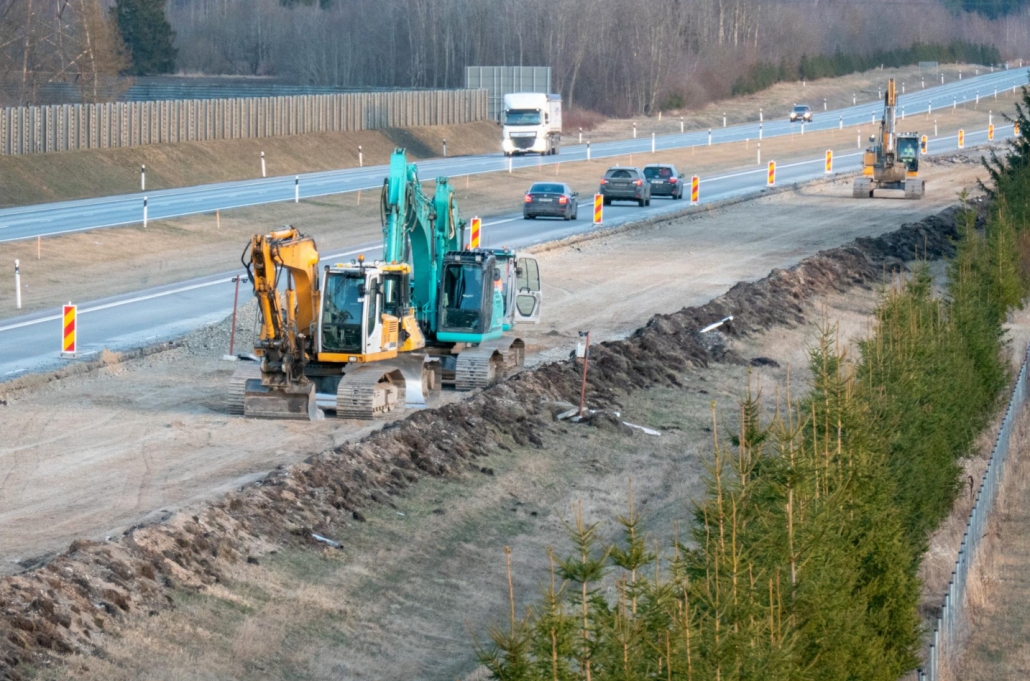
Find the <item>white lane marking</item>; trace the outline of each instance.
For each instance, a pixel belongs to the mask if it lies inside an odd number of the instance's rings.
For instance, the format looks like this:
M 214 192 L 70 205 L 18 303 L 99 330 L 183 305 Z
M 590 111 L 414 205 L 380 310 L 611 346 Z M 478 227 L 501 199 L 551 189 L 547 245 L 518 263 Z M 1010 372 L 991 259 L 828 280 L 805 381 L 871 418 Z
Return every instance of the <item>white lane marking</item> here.
M 216 285 L 231 282 L 233 277 L 227 277 L 190 285 L 146 295 L 136 297 L 87 308 L 82 308 L 77 311 L 79 315 L 123 306 Z M 61 319 L 63 315 L 53 315 L 37 319 L 0 327 L 0 332 L 8 331 Z M 368 249 L 357 249 L 325 256 L 319 260 L 323 261 L 360 253 L 367 251 L 372 252 L 379 250 L 379 246 Z

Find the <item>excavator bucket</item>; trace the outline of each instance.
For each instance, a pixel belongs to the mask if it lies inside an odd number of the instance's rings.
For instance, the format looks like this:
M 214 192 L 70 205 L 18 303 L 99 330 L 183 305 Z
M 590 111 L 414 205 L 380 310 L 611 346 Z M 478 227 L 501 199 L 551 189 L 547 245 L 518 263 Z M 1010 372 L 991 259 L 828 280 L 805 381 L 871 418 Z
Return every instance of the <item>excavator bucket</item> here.
M 288 386 L 267 386 L 262 384 L 260 368 L 257 364 L 247 363 L 236 369 L 230 384 L 230 394 L 229 409 L 231 413 L 240 414 L 250 418 L 289 419 L 314 421 L 323 418 L 321 410 L 317 408 L 315 385 L 309 382 L 303 384 Z

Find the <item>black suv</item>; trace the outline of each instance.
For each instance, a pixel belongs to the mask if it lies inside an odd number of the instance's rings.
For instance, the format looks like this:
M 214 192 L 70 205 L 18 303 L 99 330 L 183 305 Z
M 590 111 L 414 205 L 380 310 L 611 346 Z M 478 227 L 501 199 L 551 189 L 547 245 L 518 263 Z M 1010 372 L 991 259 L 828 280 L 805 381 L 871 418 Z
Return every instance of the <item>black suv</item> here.
M 681 199 L 684 191 L 683 182 L 674 166 L 666 164 L 651 164 L 644 167 L 643 171 L 645 179 L 649 185 L 653 196 L 669 196 L 675 200 Z

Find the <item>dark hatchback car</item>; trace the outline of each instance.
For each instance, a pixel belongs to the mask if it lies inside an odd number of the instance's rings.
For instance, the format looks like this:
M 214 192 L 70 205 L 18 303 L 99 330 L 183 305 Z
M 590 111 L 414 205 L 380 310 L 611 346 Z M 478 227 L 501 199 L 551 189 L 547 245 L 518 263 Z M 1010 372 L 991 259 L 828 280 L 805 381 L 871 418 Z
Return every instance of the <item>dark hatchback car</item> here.
M 578 194 L 567 185 L 563 183 L 534 183 L 525 194 L 523 208 L 524 219 L 534 219 L 538 216 L 560 217 L 566 220 L 576 220 L 578 216 Z
M 681 199 L 684 191 L 683 181 L 674 166 L 665 164 L 652 164 L 644 167 L 643 171 L 645 179 L 649 183 L 652 196 L 669 196 L 676 200 Z
M 650 183 L 646 181 L 644 175 L 640 169 L 633 167 L 613 167 L 606 172 L 600 183 L 600 193 L 603 197 L 603 205 L 610 205 L 612 201 L 618 200 L 635 201 L 640 206 L 650 205 L 651 189 Z

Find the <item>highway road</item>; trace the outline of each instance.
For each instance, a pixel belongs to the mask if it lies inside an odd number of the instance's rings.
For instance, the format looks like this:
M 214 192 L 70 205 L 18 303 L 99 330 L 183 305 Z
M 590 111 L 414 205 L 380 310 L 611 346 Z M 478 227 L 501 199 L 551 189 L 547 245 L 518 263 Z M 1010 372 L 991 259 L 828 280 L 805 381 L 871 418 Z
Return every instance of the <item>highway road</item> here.
M 90 358 L 105 349 L 117 351 L 145 345 L 182 335 L 202 326 L 221 320 L 232 311 L 234 287 L 231 278 L 243 270 L 238 270 L 94 301 L 78 301 L 80 358 Z M 61 310 L 53 309 L 0 321 L 0 383 L 26 373 L 51 370 L 68 362 L 60 358 Z M 523 221 L 520 211 L 484 217 L 484 246 L 503 245 L 520 248 L 598 229 L 590 223 L 591 206 L 583 205 L 578 221 L 547 220 Z M 706 203 L 766 191 L 766 170 L 764 166 L 743 168 L 717 176 L 701 178 L 700 201 Z M 642 218 L 682 210 L 687 202 L 655 198 L 645 209 L 623 203 L 604 208 L 604 229 Z M 825 177 L 824 158 L 781 164 L 777 170 L 777 185 L 787 185 Z M 330 262 L 351 259 L 362 253 L 370 260 L 379 256 L 379 243 L 354 243 L 340 252 L 329 254 L 322 260 Z M 855 172 L 861 168 L 861 151 L 834 157 L 834 174 Z M 929 154 L 951 153 L 957 148 L 955 136 L 935 138 L 929 142 Z M 966 132 L 966 146 L 986 143 L 988 132 L 984 130 Z M 995 137 L 998 141 L 1012 134 L 1012 126 L 996 125 Z
M 306 198 L 379 188 L 386 173 L 386 165 L 223 183 L 158 191 L 147 193 L 149 219 L 155 220 L 261 204 L 294 200 L 297 177 L 300 198 Z M 0 210 L 0 242 L 11 241 L 142 222 L 144 193 L 123 195 L 12 208 Z M 900 106 L 910 114 L 924 113 L 930 107 L 935 110 L 985 98 L 1027 83 L 1027 69 L 1009 69 L 917 90 L 901 95 Z M 656 150 L 708 145 L 710 133 L 712 144 L 760 138 L 773 137 L 797 132 L 801 126 L 790 122 L 781 114 L 765 121 L 656 137 Z M 493 154 L 428 160 L 420 163 L 421 176 L 425 178 L 507 171 L 510 162 L 499 153 Z M 814 122 L 805 126 L 806 130 L 817 131 L 872 122 L 882 115 L 882 102 L 878 100 L 824 113 L 815 107 Z M 643 137 L 595 144 L 588 150 L 592 159 L 650 151 L 652 139 Z M 587 159 L 588 144 L 563 146 L 559 157 L 520 157 L 509 160 L 515 168 Z

